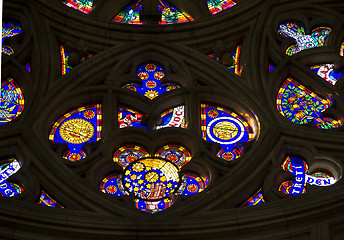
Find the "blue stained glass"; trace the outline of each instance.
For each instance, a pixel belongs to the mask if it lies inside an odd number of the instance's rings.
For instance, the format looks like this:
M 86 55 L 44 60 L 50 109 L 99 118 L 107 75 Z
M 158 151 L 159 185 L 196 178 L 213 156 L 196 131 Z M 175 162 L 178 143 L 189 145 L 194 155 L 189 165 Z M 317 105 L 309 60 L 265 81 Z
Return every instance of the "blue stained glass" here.
M 294 54 L 304 50 L 323 46 L 325 42 L 325 40 L 330 33 L 331 32 L 331 28 L 325 27 L 319 27 L 313 30 L 311 34 L 306 36 L 304 28 L 300 25 L 295 23 L 285 23 L 287 24 L 282 24 L 279 26 L 278 33 L 286 37 L 290 37 L 295 39 L 296 43 L 296 45 L 292 45 L 286 50 L 286 54 L 290 56 Z
M 5 54 L 10 55 L 14 54 L 14 52 L 13 48 L 4 44 L 4 39 L 6 38 L 13 37 L 17 35 L 22 33 L 21 25 L 19 23 L 10 21 L 4 21 L 2 24 L 2 52 Z
M 220 143 L 221 149 L 216 155 L 228 161 L 233 160 L 241 156 L 243 149 L 239 143 L 250 141 L 254 135 L 248 123 L 235 113 L 223 108 L 219 107 L 202 104 L 201 107 L 201 124 L 202 138 L 207 141 L 211 142 Z
M 306 124 L 313 121 L 319 129 L 325 129 L 336 128 L 342 125 L 342 120 L 335 120 L 330 118 L 326 118 L 322 116 L 323 112 L 332 104 L 332 98 L 325 99 L 320 97 L 311 91 L 292 79 L 288 78 L 281 87 L 277 96 L 277 108 L 280 113 L 286 118 L 290 121 L 297 124 Z
M 142 22 L 140 20 L 139 14 L 142 9 L 142 5 L 141 0 L 139 0 L 137 1 L 132 3 L 123 9 L 113 20 L 113 21 L 118 22 L 130 24 L 142 24 Z
M 8 79 L 2 83 L 1 87 L 0 102 L 0 126 L 6 124 L 16 118 L 23 112 L 24 108 L 24 97 L 22 91 L 16 82 L 11 78 Z
M 243 204 L 241 205 L 244 206 L 252 206 L 264 203 L 265 202 L 264 197 L 262 191 L 262 189 L 261 189 L 251 197 Z
M 192 195 L 196 194 L 200 192 L 205 188 L 205 184 L 203 179 L 200 177 L 194 174 L 188 173 L 182 177 L 182 181 L 181 185 L 179 189 L 180 195 Z
M 134 127 L 138 127 L 146 129 L 148 128 L 142 124 L 141 122 L 144 115 L 132 109 L 128 108 L 124 106 L 119 106 L 118 111 L 118 128 Z
M 163 200 L 159 201 L 145 201 L 141 199 L 136 199 L 135 201 L 135 205 L 137 209 L 153 214 L 164 210 L 168 208 L 173 204 L 173 200 L 172 200 L 169 198 L 164 198 Z
M 311 66 L 310 69 L 315 73 L 326 81 L 332 84 L 333 85 L 335 85 L 337 81 L 344 73 L 344 71 L 339 72 L 335 72 L 334 69 L 334 64 L 323 64 L 319 65 Z
M 100 104 L 96 104 L 76 109 L 66 114 L 54 123 L 49 136 L 50 140 L 57 143 L 64 143 L 68 144 L 68 151 L 72 153 L 80 154 L 80 156 L 83 156 L 83 152 L 82 148 L 84 143 L 88 143 L 95 142 L 101 139 L 102 119 L 102 113 Z
M 0 163 L 0 196 L 8 197 L 12 197 L 17 195 L 21 193 L 23 190 L 23 188 L 16 184 L 8 182 L 8 178 L 17 172 L 21 168 L 21 164 L 15 159 L 11 158 Z
M 142 85 L 131 83 L 122 87 L 139 93 L 145 96 L 150 99 L 157 97 L 163 93 L 173 90 L 180 87 L 179 85 L 171 83 L 162 83 L 161 80 L 165 75 L 164 70 L 159 65 L 152 63 L 147 64 L 143 65 L 137 70 L 137 74 L 142 81 Z
M 161 114 L 162 125 L 156 127 L 157 130 L 163 128 L 169 127 L 173 127 L 186 128 L 187 126 L 185 118 L 185 113 L 184 109 L 185 109 L 184 105 L 182 106 L 176 107 L 165 112 Z
M 316 172 L 312 174 L 308 174 L 308 167 L 306 163 L 301 159 L 296 157 L 290 157 L 289 155 L 281 166 L 285 170 L 293 175 L 293 181 L 284 181 L 280 186 L 278 190 L 286 194 L 293 195 L 297 195 L 302 194 L 306 192 L 306 184 L 309 184 L 323 187 L 324 186 L 329 186 L 335 184 L 336 180 L 328 174 L 321 172 Z
M 39 204 L 44 206 L 53 207 L 64 208 L 59 204 L 47 194 L 42 190 L 41 193 L 40 199 L 38 203 Z
M 122 180 L 121 175 L 110 175 L 102 180 L 102 182 L 100 186 L 100 190 L 105 193 L 117 196 L 127 195 L 126 191 L 124 189 L 122 184 Z

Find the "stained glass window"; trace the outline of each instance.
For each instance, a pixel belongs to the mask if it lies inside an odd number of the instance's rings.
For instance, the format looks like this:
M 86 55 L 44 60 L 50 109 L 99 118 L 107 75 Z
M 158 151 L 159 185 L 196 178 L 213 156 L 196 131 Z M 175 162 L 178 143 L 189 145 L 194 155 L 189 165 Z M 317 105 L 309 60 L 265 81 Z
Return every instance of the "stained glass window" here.
M 53 199 L 44 191 L 42 189 L 41 193 L 40 198 L 38 202 L 38 204 L 50 207 L 53 207 L 64 208 L 59 204 Z
M 116 196 L 128 195 L 128 194 L 124 189 L 122 182 L 122 177 L 121 175 L 113 174 L 103 179 L 100 186 L 100 190 L 105 193 L 110 194 Z
M 141 0 L 139 0 L 132 3 L 123 9 L 113 20 L 113 21 L 118 22 L 130 24 L 142 24 L 142 22 L 140 20 L 139 13 L 142 9 L 142 5 Z
M 241 205 L 244 206 L 252 206 L 264 203 L 265 202 L 264 197 L 262 191 L 262 189 L 259 189 L 257 193 L 256 193 L 251 197 L 243 204 Z
M 165 75 L 163 68 L 157 64 L 151 63 L 140 66 L 137 71 L 137 74 L 142 81 L 142 85 L 134 83 L 127 84 L 122 87 L 131 90 L 137 92 L 145 96 L 150 99 L 153 99 L 164 93 L 181 87 L 177 84 L 169 83 L 162 83 L 162 79 Z
M 312 122 L 320 129 L 327 129 L 334 128 L 338 127 L 342 125 L 342 120 L 337 120 L 327 117 L 322 116 L 323 112 L 332 104 L 332 97 L 326 98 L 319 97 L 319 96 L 292 79 L 288 78 L 283 84 L 278 93 L 277 98 L 277 108 L 280 113 L 286 118 L 290 121 L 297 124 L 306 124 Z
M 247 122 L 241 117 L 237 114 L 227 109 L 221 107 L 205 104 L 201 104 L 201 124 L 202 138 L 207 141 L 217 143 L 221 145 L 221 150 L 217 154 L 217 156 L 226 160 L 230 161 L 240 157 L 243 152 L 243 147 L 239 144 L 242 143 L 247 142 L 252 140 L 254 136 L 253 130 L 252 129 L 248 122 Z
M 147 127 L 143 125 L 142 124 L 141 122 L 144 116 L 144 115 L 130 108 L 123 106 L 119 106 L 118 109 L 118 128 L 134 127 L 138 127 L 146 129 Z
M 344 41 L 343 41 L 340 47 L 340 56 L 342 56 L 343 58 L 344 54 Z
M 311 66 L 310 69 L 315 73 L 326 81 L 332 84 L 333 85 L 335 85 L 337 81 L 344 73 L 344 71 L 339 72 L 335 72 L 334 69 L 334 64 L 323 64 L 319 65 Z
M 17 195 L 23 192 L 23 187 L 22 187 L 17 184 L 11 182 L 10 183 L 8 179 L 17 172 L 18 172 L 21 167 L 21 166 L 20 162 L 13 158 L 5 160 L 4 160 L 0 162 L 0 196 L 8 197 L 12 197 Z
M 5 38 L 10 38 L 22 33 L 21 25 L 19 23 L 11 21 L 4 21 L 2 24 L 2 52 L 7 55 L 11 55 L 14 54 L 14 51 L 12 47 L 5 44 L 4 43 Z
M 186 12 L 177 10 L 176 8 L 164 1 L 163 0 L 159 0 L 158 9 L 162 12 L 162 16 L 160 24 L 168 24 L 181 23 L 186 22 L 193 21 L 193 18 L 188 14 Z
M 28 63 L 25 65 L 25 69 L 30 73 L 31 73 L 31 65 L 32 64 Z
M 229 53 L 225 53 L 221 58 L 219 57 L 215 57 L 215 54 L 213 54 L 207 55 L 211 58 L 223 64 L 229 67 L 227 68 L 236 74 L 236 75 L 241 76 L 241 73 L 242 69 L 240 66 L 240 59 L 241 49 L 241 45 L 239 45 L 235 48 L 237 49 L 231 54 L 231 58 L 232 58 L 229 62 L 231 63 L 227 64 L 228 60 L 226 59 L 227 60 L 222 59 Z
M 123 174 L 112 174 L 104 178 L 100 185 L 100 191 L 111 195 L 120 196 L 129 194 L 135 196 L 134 205 L 137 209 L 150 213 L 155 213 L 164 210 L 172 205 L 175 198 L 179 195 L 188 195 L 195 194 L 202 191 L 207 185 L 210 179 L 206 176 L 202 177 L 194 173 L 185 173 L 180 179 L 180 172 L 183 166 L 189 162 L 192 157 L 189 151 L 185 148 L 179 145 L 166 145 L 157 150 L 153 158 L 143 147 L 132 145 L 127 145 L 115 150 L 113 161 L 123 168 Z
M 89 14 L 92 9 L 93 1 L 94 0 L 67 0 L 63 3 L 69 7 L 76 9 L 81 12 L 86 13 L 84 14 Z
M 293 176 L 293 181 L 286 181 L 282 182 L 278 190 L 286 194 L 293 195 L 297 195 L 302 194 L 306 192 L 306 184 L 309 184 L 317 186 L 329 186 L 334 184 L 337 181 L 327 173 L 318 171 L 311 174 L 307 174 L 308 170 L 308 166 L 301 158 L 288 156 L 281 166 L 283 170 L 292 174 Z
M 212 15 L 216 14 L 228 8 L 232 7 L 237 4 L 241 0 L 207 0 L 208 9 Z
M 287 48 L 286 53 L 287 55 L 291 56 L 294 54 L 304 50 L 323 46 L 327 37 L 330 33 L 331 32 L 331 28 L 325 27 L 319 27 L 313 30 L 311 34 L 310 35 L 306 35 L 304 28 L 299 24 L 295 23 L 285 23 L 287 24 L 282 24 L 279 26 L 278 33 L 286 37 L 290 37 L 295 39 L 297 45 L 293 45 Z
M 160 129 L 168 127 L 175 127 L 186 128 L 187 126 L 185 118 L 185 107 L 183 104 L 182 106 L 176 107 L 167 111 L 163 112 L 161 115 L 162 123 L 161 125 L 156 127 L 157 130 Z
M 70 53 L 65 51 L 65 48 L 61 45 L 58 47 L 60 48 L 61 62 L 61 68 L 62 76 L 71 70 L 72 70 L 72 66 L 69 65 L 68 61 Z M 86 57 L 81 57 L 80 59 L 80 63 L 85 61 L 92 57 L 92 55 L 90 54 Z
M 100 104 L 97 104 L 78 108 L 74 110 L 67 113 L 55 122 L 50 132 L 49 139 L 54 142 L 67 144 L 68 148 L 63 155 L 64 158 L 73 161 L 77 161 L 82 159 L 86 157 L 86 152 L 83 148 L 83 143 L 88 143 L 95 142 L 101 139 L 102 121 L 102 112 Z
M 16 118 L 23 112 L 24 108 L 24 98 L 23 94 L 21 90 L 17 84 L 12 78 L 8 78 L 7 80 L 2 83 L 1 88 L 0 109 L 0 125 L 2 125 L 6 124 Z

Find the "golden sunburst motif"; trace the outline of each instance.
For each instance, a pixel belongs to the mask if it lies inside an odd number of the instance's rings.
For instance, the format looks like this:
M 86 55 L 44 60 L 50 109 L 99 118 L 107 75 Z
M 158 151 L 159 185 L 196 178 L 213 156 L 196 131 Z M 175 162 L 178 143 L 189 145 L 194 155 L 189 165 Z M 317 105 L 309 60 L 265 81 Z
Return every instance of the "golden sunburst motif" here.
M 62 139 L 69 143 L 75 144 L 79 144 L 84 143 L 91 139 L 94 134 L 94 129 L 93 125 L 89 122 L 83 119 L 72 119 L 63 123 L 61 127 L 60 128 L 60 135 Z
M 143 164 L 139 162 L 138 162 L 134 164 L 133 163 L 132 170 L 135 172 L 142 172 L 143 171 L 145 167 L 144 164 Z
M 153 99 L 159 95 L 158 92 L 151 90 L 150 90 L 146 92 L 144 96 L 148 97 L 149 99 Z
M 149 173 L 148 171 L 145 175 L 145 180 L 149 182 L 153 182 L 151 183 L 157 182 L 159 178 L 159 174 L 157 172 L 151 171 Z

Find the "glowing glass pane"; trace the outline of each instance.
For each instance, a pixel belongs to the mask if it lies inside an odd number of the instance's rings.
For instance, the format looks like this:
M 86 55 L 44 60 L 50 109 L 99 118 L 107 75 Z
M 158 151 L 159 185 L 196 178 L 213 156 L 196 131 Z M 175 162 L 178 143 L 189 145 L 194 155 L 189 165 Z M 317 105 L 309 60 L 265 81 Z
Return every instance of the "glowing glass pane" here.
M 2 48 L 2 53 L 7 54 L 5 55 L 10 55 L 14 54 L 14 52 L 13 48 L 7 45 L 3 45 Z
M 12 47 L 5 44 L 4 43 L 4 39 L 6 38 L 13 37 L 17 35 L 22 33 L 21 25 L 19 23 L 10 21 L 4 21 L 2 24 L 2 52 L 7 55 L 11 55 L 14 54 L 14 51 Z
M 174 202 L 172 199 L 168 198 L 164 198 L 163 200 L 159 201 L 147 201 L 140 199 L 135 199 L 135 207 L 140 210 L 143 211 L 153 214 L 164 210 L 170 207 Z
M 86 14 L 89 14 L 92 9 L 93 1 L 94 0 L 67 0 L 63 3 L 69 7 L 73 8 L 77 10 Z
M 260 190 L 251 197 L 243 204 L 241 205 L 244 206 L 252 206 L 264 203 L 265 202 L 264 197 L 262 191 L 262 189 L 258 189 Z
M 1 87 L 0 104 L 0 125 L 2 125 L 6 124 L 16 118 L 23 112 L 24 108 L 24 98 L 23 94 L 21 90 L 15 81 L 11 78 L 8 79 L 2 83 Z
M 124 106 L 119 106 L 118 111 L 118 128 L 134 127 L 138 127 L 146 129 L 147 127 L 142 125 L 141 122 L 144 115 L 132 109 L 128 108 Z
M 333 85 L 335 85 L 337 81 L 344 73 L 344 71 L 339 72 L 335 72 L 334 69 L 334 64 L 321 64 L 323 65 L 319 65 L 311 66 L 310 69 L 315 73 L 326 81 L 332 84 Z
M 279 26 L 278 33 L 286 37 L 289 37 L 294 38 L 297 44 L 291 46 L 286 50 L 286 54 L 290 56 L 294 54 L 304 50 L 323 46 L 325 42 L 325 40 L 330 33 L 331 32 L 331 28 L 325 27 L 319 27 L 313 30 L 311 34 L 306 36 L 304 28 L 300 25 L 296 23 L 285 23 L 287 24 L 282 24 Z
M 78 161 L 87 157 L 87 152 L 82 149 L 81 148 L 80 152 L 76 153 L 78 152 L 72 152 L 69 150 L 65 151 L 63 154 L 63 158 L 68 160 L 74 162 Z
M 162 123 L 161 125 L 156 127 L 157 130 L 163 128 L 169 127 L 173 127 L 186 128 L 187 126 L 185 118 L 185 112 L 184 110 L 185 108 L 183 104 L 182 106 L 176 107 L 167 111 L 162 113 L 161 116 Z
M 11 159 L 5 160 L 0 162 L 0 196 L 8 197 L 12 197 L 17 195 L 23 192 L 24 189 L 20 186 L 18 184 L 12 183 L 8 181 L 8 178 L 15 174 L 17 172 L 18 172 L 21 167 L 21 165 L 16 159 L 12 158 Z
M 68 158 L 71 154 L 79 154 L 80 159 L 73 159 L 72 156 L 69 160 L 73 161 L 80 160 L 84 155 L 84 151 L 82 148 L 84 143 L 88 143 L 95 142 L 101 139 L 102 121 L 102 113 L 100 104 L 96 104 L 79 108 L 69 112 L 55 122 L 50 132 L 49 137 L 50 140 L 57 143 L 64 143 L 68 144 L 68 150 L 63 156 Z
M 184 147 L 176 145 L 166 145 L 158 150 L 155 155 L 155 157 L 159 157 L 167 160 L 173 163 L 179 167 L 180 168 L 185 165 L 185 164 L 191 160 L 191 155 Z
M 240 59 L 241 49 L 241 45 L 238 45 L 236 49 L 236 51 L 231 54 L 232 56 L 232 60 L 230 65 L 228 64 L 226 64 L 227 67 L 228 65 L 228 69 L 235 73 L 236 75 L 241 76 L 241 73 L 242 69 L 240 66 Z M 217 58 L 216 59 L 215 54 L 210 54 L 209 57 L 219 62 L 224 64 L 224 63 L 221 58 Z
M 181 195 L 193 195 L 198 193 L 204 190 L 206 186 L 205 182 L 204 181 L 201 177 L 194 174 L 189 173 L 185 175 L 183 175 L 182 180 L 181 186 L 180 186 L 178 191 L 180 194 Z
M 247 142 L 251 140 L 255 136 L 251 128 L 247 122 L 243 120 L 240 116 L 235 113 L 221 107 L 202 104 L 201 107 L 201 124 L 202 138 L 207 141 L 212 142 L 219 143 L 222 149 L 218 152 L 217 156 L 229 161 L 233 160 L 241 156 L 243 150 L 239 143 Z
M 181 87 L 176 84 L 168 83 L 162 84 L 161 79 L 165 76 L 165 72 L 159 65 L 152 63 L 147 64 L 143 65 L 138 68 L 137 73 L 138 77 L 142 80 L 142 85 L 131 83 L 122 87 L 136 92 L 137 92 L 145 96 L 150 99 L 153 99 L 164 93 Z
M 277 96 L 277 108 L 280 113 L 286 118 L 290 121 L 297 124 L 306 124 L 312 121 L 315 123 L 318 128 L 323 129 L 335 128 L 342 125 L 342 121 L 329 118 L 322 117 L 322 113 L 332 104 L 332 98 L 326 99 L 320 97 L 311 91 L 289 77 L 284 83 L 280 89 Z
M 170 4 L 162 0 L 159 0 L 158 9 L 159 10 L 162 12 L 162 16 L 160 24 L 168 24 L 181 23 L 186 22 L 193 21 L 193 19 L 190 15 L 185 12 L 182 12 L 178 10 Z
M 216 14 L 228 8 L 232 7 L 237 4 L 241 0 L 207 0 L 208 9 L 212 15 Z
M 139 13 L 142 9 L 142 7 L 141 0 L 138 0 L 124 8 L 113 20 L 113 21 L 122 23 L 133 24 L 142 24 L 142 22 L 140 20 Z
M 177 187 L 179 182 L 179 169 L 175 165 L 168 161 L 160 159 L 152 158 L 147 158 L 145 159 L 141 159 L 132 163 L 133 164 L 128 165 L 124 171 L 124 175 L 123 180 L 124 186 L 128 192 L 133 193 L 135 196 L 145 200 L 155 200 L 163 198 L 168 197 L 169 193 L 173 193 Z
M 105 193 L 117 196 L 128 195 L 128 194 L 124 189 L 122 183 L 122 179 L 121 175 L 117 175 L 113 174 L 115 175 L 111 175 L 103 179 L 100 185 L 100 190 Z
M 30 73 L 31 73 L 31 64 L 29 63 L 28 62 L 25 66 L 26 70 Z
M 62 76 L 71 70 L 72 70 L 72 66 L 69 65 L 68 62 L 69 57 L 70 53 L 65 51 L 64 47 L 61 44 L 60 46 L 61 64 L 61 68 Z M 87 57 L 84 57 L 80 58 L 80 63 L 81 63 L 91 58 L 93 56 L 89 54 Z
M 116 162 L 123 168 L 127 167 L 129 164 L 139 159 L 144 158 L 150 156 L 148 152 L 140 146 L 128 145 L 118 149 L 114 154 L 113 158 L 114 162 Z
M 288 181 L 282 182 L 278 190 L 286 194 L 293 195 L 297 195 L 302 194 L 306 192 L 306 184 L 309 184 L 319 186 L 329 186 L 335 184 L 336 180 L 328 174 L 323 172 L 316 172 L 312 174 L 307 174 L 308 170 L 307 164 L 302 160 L 298 158 L 288 156 L 284 162 L 281 166 L 284 170 L 292 174 L 293 176 L 293 181 Z
M 344 54 L 344 41 L 343 41 L 340 47 L 340 56 L 342 56 L 343 58 Z
M 59 204 L 47 194 L 42 189 L 40 197 L 38 204 L 50 207 L 53 207 L 64 208 Z

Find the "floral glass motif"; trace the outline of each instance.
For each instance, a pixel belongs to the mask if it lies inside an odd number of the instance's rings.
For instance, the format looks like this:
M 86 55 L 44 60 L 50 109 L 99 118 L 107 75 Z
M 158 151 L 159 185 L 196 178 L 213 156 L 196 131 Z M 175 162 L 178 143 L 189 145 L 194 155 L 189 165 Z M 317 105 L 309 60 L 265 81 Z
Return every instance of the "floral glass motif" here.
M 118 128 L 134 127 L 138 127 L 146 129 L 148 128 L 142 124 L 141 122 L 144 115 L 140 113 L 139 112 L 124 106 L 119 106 L 118 109 Z
M 68 60 L 70 53 L 66 52 L 63 46 L 61 45 L 60 45 L 61 63 L 61 68 L 62 76 L 71 70 L 72 70 L 72 66 L 71 66 L 68 64 Z M 80 63 L 85 61 L 91 58 L 93 56 L 89 54 L 87 57 L 81 57 L 80 59 Z
M 344 71 L 339 72 L 335 72 L 334 69 L 334 64 L 323 64 L 319 65 L 311 66 L 310 69 L 315 73 L 326 81 L 332 84 L 333 85 L 335 85 L 337 81 L 344 73 Z
M 191 173 L 186 173 L 180 178 L 180 171 L 185 164 L 190 161 L 192 156 L 184 147 L 177 145 L 168 145 L 164 146 L 157 151 L 153 158 L 143 147 L 132 145 L 127 145 L 115 150 L 113 161 L 123 168 L 123 174 L 111 174 L 103 180 L 100 185 L 100 190 L 108 194 L 119 196 L 131 194 L 135 196 L 134 204 L 136 208 L 149 213 L 155 213 L 164 210 L 172 205 L 177 195 L 188 195 L 195 194 L 203 190 L 208 183 L 208 179 Z
M 242 0 L 207 0 L 208 9 L 212 15 L 216 14 L 228 8 L 232 7 Z
M 38 202 L 38 204 L 50 207 L 53 207 L 64 208 L 59 204 L 47 194 L 42 189 L 41 193 L 40 198 Z
M 201 126 L 202 138 L 208 142 L 212 142 L 219 143 L 222 149 L 217 153 L 217 156 L 226 160 L 230 161 L 240 157 L 243 152 L 243 147 L 239 144 L 242 143 L 247 142 L 252 140 L 254 136 L 252 129 L 249 124 L 245 121 L 237 114 L 221 107 L 205 104 L 201 104 Z
M 161 125 L 156 127 L 157 130 L 160 129 L 168 127 L 175 127 L 186 128 L 187 126 L 185 118 L 185 107 L 183 104 L 182 106 L 176 107 L 167 111 L 163 112 L 161 115 L 162 124 Z
M 227 65 L 225 65 L 229 67 L 227 68 L 236 74 L 236 75 L 241 76 L 241 72 L 242 70 L 240 66 L 240 61 L 241 45 L 238 45 L 235 52 L 232 53 L 232 62 L 230 66 Z M 221 63 L 223 63 L 221 58 L 217 58 L 216 59 L 215 54 L 210 54 L 209 57 Z
M 15 174 L 17 172 L 18 172 L 21 167 L 21 166 L 20 162 L 13 158 L 12 158 L 0 162 L 0 196 L 8 197 L 12 197 L 18 195 L 23 192 L 24 188 L 18 185 L 19 184 L 12 183 L 8 181 L 8 178 Z
M 281 166 L 283 170 L 292 174 L 293 176 L 293 181 L 286 181 L 282 182 L 278 190 L 286 194 L 293 195 L 297 195 L 302 194 L 306 192 L 306 184 L 309 184 L 323 187 L 324 186 L 329 186 L 335 184 L 336 180 L 328 174 L 323 172 L 318 171 L 311 174 L 307 174 L 308 170 L 308 166 L 302 159 L 295 157 L 288 156 Z
M 136 92 L 137 92 L 145 96 L 150 99 L 153 99 L 164 93 L 181 87 L 177 84 L 169 83 L 162 83 L 161 81 L 165 74 L 164 70 L 158 65 L 153 63 L 150 63 L 140 66 L 137 71 L 137 74 L 142 81 L 142 85 L 134 83 L 130 83 L 122 87 Z
M 86 13 L 84 14 L 89 14 L 92 9 L 93 1 L 94 0 L 67 0 L 63 3 L 69 7 L 76 9 L 81 12 Z
M 170 4 L 162 0 L 159 0 L 158 9 L 159 10 L 162 12 L 162 16 L 160 24 L 168 24 L 181 23 L 186 22 L 193 21 L 193 19 L 190 15 L 185 12 L 182 11 L 182 12 L 178 10 Z
M 2 52 L 7 55 L 11 55 L 14 54 L 14 51 L 12 47 L 5 44 L 4 43 L 4 39 L 7 38 L 13 37 L 17 35 L 22 33 L 21 25 L 19 23 L 11 21 L 4 21 L 2 24 Z
M 23 112 L 24 108 L 24 98 L 23 94 L 21 90 L 15 81 L 11 78 L 8 79 L 2 83 L 1 87 L 0 104 L 0 125 L 2 125 L 6 124 L 16 118 Z
M 139 0 L 130 4 L 121 11 L 113 20 L 113 21 L 122 23 L 133 24 L 142 24 L 142 22 L 140 20 L 139 13 L 142 9 L 142 5 L 141 0 Z
M 289 77 L 283 84 L 278 93 L 277 98 L 277 108 L 280 113 L 286 118 L 290 121 L 297 124 L 306 124 L 313 121 L 316 126 L 320 129 L 325 129 L 336 128 L 342 125 L 342 120 L 335 120 L 331 118 L 325 117 L 322 116 L 323 112 L 332 104 L 332 98 L 325 99 L 320 97 L 311 91 Z
M 286 37 L 290 37 L 295 39 L 297 45 L 293 45 L 287 48 L 286 53 L 287 55 L 291 56 L 294 54 L 304 50 L 323 46 L 327 37 L 330 33 L 331 32 L 331 28 L 325 27 L 319 27 L 314 29 L 310 35 L 306 35 L 305 32 L 304 28 L 299 24 L 295 23 L 287 23 L 279 25 L 278 33 Z
M 71 161 L 77 161 L 82 159 L 87 156 L 85 150 L 82 149 L 84 143 L 88 143 L 95 142 L 101 139 L 102 121 L 102 112 L 100 104 L 91 105 L 79 108 L 67 113 L 55 122 L 50 132 L 49 137 L 50 140 L 57 143 L 64 143 L 68 145 L 68 149 L 66 151 L 63 155 L 64 158 Z
M 264 197 L 262 191 L 262 189 L 259 189 L 257 193 L 256 193 L 251 197 L 243 204 L 242 203 L 243 208 L 245 206 L 252 206 L 264 203 L 265 202 Z

